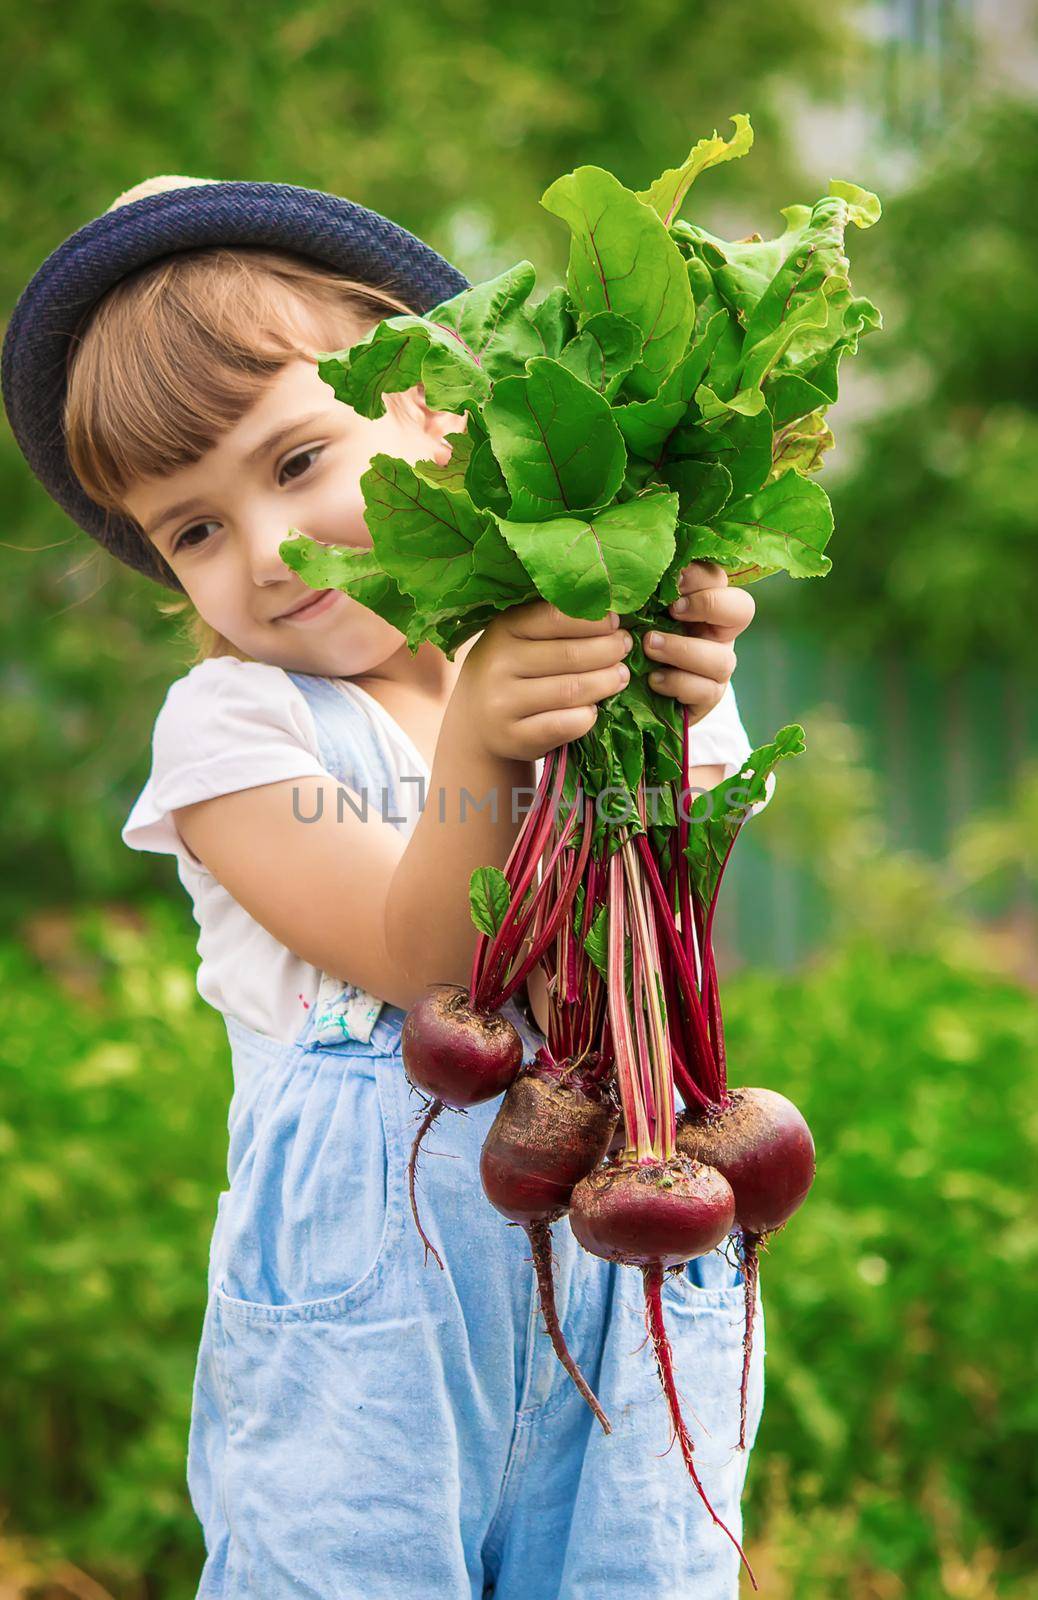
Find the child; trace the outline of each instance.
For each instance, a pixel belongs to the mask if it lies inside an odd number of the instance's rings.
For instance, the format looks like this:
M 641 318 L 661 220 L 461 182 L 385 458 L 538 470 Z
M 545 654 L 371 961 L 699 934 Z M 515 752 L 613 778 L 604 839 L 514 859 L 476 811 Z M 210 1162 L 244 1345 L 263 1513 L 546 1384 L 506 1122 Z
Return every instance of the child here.
M 342 593 L 309 591 L 277 553 L 293 526 L 328 544 L 369 545 L 359 480 L 374 452 L 446 461 L 460 418 L 429 410 L 420 388 L 389 399 L 386 416 L 371 422 L 335 400 L 316 372 L 315 352 L 350 345 L 385 314 L 427 308 L 466 286 L 457 271 L 402 228 L 340 198 L 288 186 L 172 178 L 139 185 L 55 251 L 22 294 L 4 344 L 4 396 L 18 442 L 49 493 L 112 554 L 184 596 L 199 659 L 169 690 L 154 729 L 152 773 L 122 832 L 129 847 L 173 854 L 199 923 L 199 992 L 226 1017 L 233 1069 L 227 1190 L 219 1197 L 189 1439 L 188 1483 L 208 1549 L 199 1596 L 387 1600 L 735 1596 L 738 1557 L 697 1496 L 675 1449 L 644 1325 L 640 1276 L 579 1251 L 564 1219 L 554 1227 L 559 1311 L 568 1343 L 614 1425 L 606 1438 L 556 1359 L 541 1324 L 524 1234 L 505 1225 L 481 1195 L 477 1157 L 496 1105 L 441 1118 L 421 1166 L 422 1220 L 446 1265 L 428 1265 L 408 1210 L 405 1169 L 418 1109 L 401 1068 L 400 1033 L 405 1011 L 431 981 L 468 982 L 474 939 L 466 890 L 473 867 L 505 863 L 546 752 L 589 731 L 599 703 L 626 682 L 626 639 L 615 618 L 574 622 L 541 601 L 504 612 L 451 660 L 427 643 L 412 656 L 398 631 Z M 737 1450 L 743 1290 L 739 1273 L 717 1252 L 665 1282 L 666 1313 L 704 1485 L 717 1512 L 737 1535 L 747 1456 Z M 717 567 L 687 568 L 673 632 L 647 647 L 664 669 L 657 687 L 692 707 L 696 784 L 711 785 L 736 771 L 749 749 L 730 686 L 734 641 L 754 608 Z M 513 1000 L 507 1009 L 531 1058 L 542 1036 Z M 759 1421 L 763 1387 L 759 1335 L 751 1382 L 750 1441 Z M 528 995 L 538 1025 L 546 1026 L 543 982 Z

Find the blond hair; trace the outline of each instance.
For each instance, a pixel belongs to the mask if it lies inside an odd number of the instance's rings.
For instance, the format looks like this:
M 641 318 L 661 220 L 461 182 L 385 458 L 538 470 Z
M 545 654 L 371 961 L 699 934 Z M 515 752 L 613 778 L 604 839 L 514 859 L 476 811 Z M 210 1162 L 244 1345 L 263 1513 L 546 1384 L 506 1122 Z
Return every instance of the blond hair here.
M 347 346 L 385 317 L 412 309 L 385 287 L 347 279 L 308 260 L 267 248 L 215 246 L 185 251 L 151 263 L 122 279 L 92 310 L 72 345 L 64 423 L 69 460 L 87 495 L 106 508 L 129 518 L 124 498 L 132 484 L 142 478 L 163 477 L 198 460 L 243 417 L 273 379 L 293 359 L 317 360 L 319 352 Z M 199 616 L 186 596 L 159 605 L 163 614 L 184 618 L 195 661 L 228 654 L 250 660 Z M 156 192 L 210 181 L 178 177 L 150 179 L 119 196 L 109 210 Z

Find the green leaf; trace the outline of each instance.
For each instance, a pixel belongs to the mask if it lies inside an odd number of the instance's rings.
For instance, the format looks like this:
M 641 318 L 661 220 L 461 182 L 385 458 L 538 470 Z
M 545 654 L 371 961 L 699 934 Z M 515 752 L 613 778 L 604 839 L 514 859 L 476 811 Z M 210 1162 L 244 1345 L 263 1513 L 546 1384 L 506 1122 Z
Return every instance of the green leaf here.
M 788 424 L 828 405 L 835 399 L 834 395 L 825 392 L 814 383 L 799 375 L 780 371 L 769 380 L 767 387 L 767 399 L 775 430 L 782 428 Z
M 608 976 L 608 909 L 604 904 L 599 906 L 586 935 L 584 946 L 591 961 L 605 982 Z
M 484 437 L 475 444 L 466 474 L 465 486 L 474 504 L 481 509 L 492 511 L 498 515 L 509 516 L 511 508 L 511 497 L 506 483 L 488 438 Z
M 491 520 L 473 545 L 473 562 L 471 574 L 461 582 L 453 597 L 459 607 L 475 604 L 490 604 L 499 609 L 504 606 L 518 604 L 537 597 L 537 592 L 525 567 L 517 558 L 496 524 Z
M 285 564 L 294 570 L 314 589 L 333 588 L 340 589 L 405 633 L 414 615 L 415 603 L 384 570 L 374 549 L 327 545 L 292 530 L 294 537 L 279 545 L 279 553 Z
M 701 335 L 696 338 L 691 348 L 664 381 L 657 395 L 650 399 L 616 406 L 613 415 L 630 450 L 657 463 L 662 457 L 674 430 L 684 421 L 728 320 L 727 312 L 718 312 Z
M 771 419 L 766 410 L 753 417 L 746 417 L 732 413 L 721 428 L 711 430 L 699 425 L 683 426 L 670 441 L 672 456 L 717 461 L 725 467 L 732 479 L 734 494 L 742 496 L 754 493 L 764 485 L 772 466 L 773 434 Z
M 738 772 L 686 807 L 690 819 L 688 840 L 685 851 L 696 895 L 706 907 L 711 903 L 730 848 L 747 817 L 749 808 L 767 798 L 767 778 L 782 759 L 802 753 L 805 747 L 803 728 L 796 724 L 783 727 L 771 742 L 752 751 Z
M 609 508 L 589 518 L 561 518 L 538 523 L 497 519 L 499 527 L 533 580 L 540 595 L 571 617 L 601 619 L 611 609 L 619 613 L 637 611 L 652 595 L 673 554 L 678 495 L 656 491 Z
M 731 476 L 725 467 L 718 462 L 680 459 L 668 463 L 664 470 L 665 482 L 679 495 L 679 515 L 682 521 L 689 523 L 711 523 L 732 497 L 733 489 Z
M 537 278 L 532 263 L 523 261 L 496 278 L 466 290 L 422 316 L 404 314 L 383 320 L 352 348 L 321 358 L 318 371 L 340 399 L 364 416 L 375 419 L 385 414 L 382 394 L 407 390 L 421 382 L 430 408 L 459 412 L 488 398 L 494 378 L 523 370 L 527 359 L 542 349 L 540 338 L 523 309 Z
M 537 521 L 607 505 L 615 496 L 623 480 L 627 453 L 607 400 L 553 360 L 537 357 L 529 362 L 527 375 L 502 378 L 482 415 L 512 498 L 510 517 L 516 521 Z
M 322 357 L 318 365 L 320 377 L 332 387 L 336 397 L 364 416 L 376 420 L 385 414 L 384 394 L 404 391 L 424 382 L 427 402 L 438 409 L 460 411 L 467 405 L 480 403 L 490 394 L 490 380 L 469 351 L 448 334 L 438 331 L 422 318 L 404 314 L 379 323 L 362 341 L 345 351 Z M 444 346 L 435 343 L 441 339 L 450 341 Z M 435 344 L 438 354 L 430 360 Z
M 473 441 L 469 433 L 446 434 L 444 442 L 450 445 L 452 453 L 448 462 L 442 465 L 424 459 L 414 463 L 414 472 L 423 482 L 460 493 L 466 489 L 466 479 L 473 449 Z
M 539 338 L 540 346 L 538 353 L 554 359 L 558 358 L 564 347 L 573 337 L 576 331 L 576 322 L 566 288 L 560 285 L 555 287 L 536 305 L 528 309 L 529 318 Z
M 699 174 L 708 168 L 745 155 L 752 146 L 754 137 L 749 118 L 743 114 L 735 114 L 732 118 L 736 131 L 727 142 L 714 131 L 712 136 L 698 141 L 681 167 L 668 170 L 645 191 L 640 191 L 637 197 L 653 208 L 669 229 L 678 214 L 689 189 Z
M 419 609 L 433 609 L 448 602 L 475 569 L 474 546 L 489 525 L 486 515 L 475 508 L 466 494 L 458 493 L 422 481 L 407 461 L 377 453 L 361 479 L 367 521 L 381 565 L 418 603 Z
M 696 392 L 695 398 L 705 422 L 726 418 L 730 412 L 747 417 L 758 416 L 765 408 L 765 398 L 759 387 L 742 388 L 729 399 L 723 398 L 708 385 L 703 384 Z
M 612 312 L 599 312 L 588 319 L 575 339 L 566 345 L 559 358 L 561 364 L 575 376 L 608 399 L 612 398 L 640 355 L 643 341 L 640 332 L 630 320 Z
M 673 230 L 681 248 L 695 258 L 698 266 L 689 268 L 698 289 L 702 275 L 708 276 L 717 295 L 730 307 L 745 330 L 738 370 L 711 371 L 710 386 L 720 397 L 728 399 L 737 391 L 761 387 L 774 373 L 793 372 L 835 395 L 835 370 L 844 349 L 856 349 L 859 336 L 879 326 L 879 315 L 869 302 L 852 299 L 843 237 L 849 222 L 868 227 L 878 217 L 878 201 L 868 191 L 835 180 L 828 194 L 811 207 L 796 205 L 784 208 L 785 232 L 774 240 L 754 238 L 732 244 L 682 222 Z M 821 383 L 816 371 L 829 362 L 828 383 Z
M 361 340 L 347 350 L 322 356 L 318 363 L 319 377 L 332 388 L 337 399 L 349 405 L 361 415 L 373 419 L 383 416 L 386 409 L 381 397 L 385 393 L 406 391 L 421 381 L 422 365 L 429 343 L 429 332 L 420 318 L 408 315 L 381 321 Z M 483 382 L 483 393 L 489 392 L 489 385 Z M 477 370 L 476 381 L 482 381 Z
M 733 582 L 748 583 L 782 570 L 797 578 L 820 577 L 830 570 L 831 561 L 822 553 L 834 526 L 829 498 L 818 484 L 791 472 L 765 486 L 757 494 L 729 504 L 713 525 L 685 531 L 695 552 L 687 559 L 712 559 L 726 567 Z
M 497 934 L 507 912 L 511 897 L 509 886 L 504 873 L 498 867 L 477 867 L 471 874 L 469 895 L 472 922 L 480 932 L 491 938 Z
M 854 184 L 840 180 L 831 180 L 829 187 L 829 195 L 843 199 L 847 203 L 849 211 L 849 220 L 862 229 L 870 227 L 880 220 L 882 213 L 881 203 L 875 194 Z
M 633 399 L 647 399 L 656 394 L 664 378 L 686 351 L 694 322 L 694 306 L 684 259 L 659 216 L 609 172 L 587 165 L 557 180 L 542 195 L 541 206 L 567 223 L 572 233 L 567 286 L 582 323 L 599 311 L 613 311 L 631 320 L 639 330 L 644 342 L 642 356 L 626 381 Z
M 783 428 L 775 435 L 773 456 L 772 477 L 777 478 L 790 470 L 806 475 L 819 470 L 823 464 L 825 452 L 833 447 L 835 440 L 832 432 L 820 411 L 816 411 Z
M 445 350 L 451 337 L 469 353 L 491 380 L 522 371 L 528 358 L 542 353 L 543 342 L 526 309 L 526 303 L 536 283 L 536 270 L 529 261 L 521 261 L 495 278 L 473 286 L 425 315 Z

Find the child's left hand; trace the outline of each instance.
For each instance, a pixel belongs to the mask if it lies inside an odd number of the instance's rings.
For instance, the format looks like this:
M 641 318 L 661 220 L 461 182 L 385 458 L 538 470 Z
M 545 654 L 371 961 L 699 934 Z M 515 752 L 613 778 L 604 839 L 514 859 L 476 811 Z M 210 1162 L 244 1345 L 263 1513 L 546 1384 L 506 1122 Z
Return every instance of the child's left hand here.
M 717 705 L 724 694 L 736 666 L 736 656 L 731 644 L 753 619 L 756 602 L 745 589 L 730 586 L 725 570 L 713 562 L 696 561 L 683 568 L 678 579 L 681 597 L 668 608 L 682 631 L 643 634 L 641 642 L 647 658 L 662 665 L 648 674 L 653 690 L 673 697 L 690 708 L 692 721 L 698 721 Z

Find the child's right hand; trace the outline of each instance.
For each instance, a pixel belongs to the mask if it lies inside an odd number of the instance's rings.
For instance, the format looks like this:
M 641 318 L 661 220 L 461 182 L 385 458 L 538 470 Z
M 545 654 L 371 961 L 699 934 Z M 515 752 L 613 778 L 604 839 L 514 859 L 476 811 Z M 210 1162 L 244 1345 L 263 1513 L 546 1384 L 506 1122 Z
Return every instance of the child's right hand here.
M 461 699 L 471 732 L 491 754 L 510 760 L 537 760 L 550 751 L 589 732 L 597 717 L 597 703 L 620 690 L 631 676 L 622 659 L 633 643 L 614 612 L 597 621 L 572 619 L 544 600 L 539 600 L 505 610 L 490 623 L 465 656 L 452 698 Z

